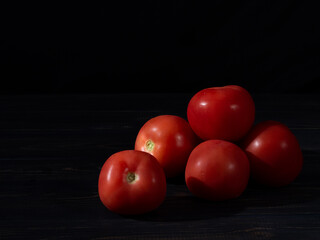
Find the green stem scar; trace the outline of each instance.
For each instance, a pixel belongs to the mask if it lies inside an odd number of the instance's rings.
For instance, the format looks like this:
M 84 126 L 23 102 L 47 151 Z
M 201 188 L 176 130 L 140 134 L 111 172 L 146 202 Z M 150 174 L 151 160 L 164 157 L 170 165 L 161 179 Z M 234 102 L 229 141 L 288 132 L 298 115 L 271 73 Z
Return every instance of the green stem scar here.
M 148 152 L 152 152 L 153 148 L 154 150 L 154 145 L 155 145 L 153 141 L 149 139 L 149 140 L 146 141 L 145 145 L 146 149 Z
M 130 172 L 127 174 L 127 182 L 129 183 L 133 183 L 138 179 L 138 175 L 134 174 L 136 173 Z

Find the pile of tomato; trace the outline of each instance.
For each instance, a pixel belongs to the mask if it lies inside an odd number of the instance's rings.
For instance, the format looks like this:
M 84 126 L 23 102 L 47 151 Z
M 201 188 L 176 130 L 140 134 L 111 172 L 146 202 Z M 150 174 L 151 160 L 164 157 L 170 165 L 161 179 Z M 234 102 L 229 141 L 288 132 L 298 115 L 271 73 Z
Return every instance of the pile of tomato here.
M 259 183 L 273 187 L 278 187 L 287 185 L 295 179 L 302 169 L 303 157 L 298 141 L 291 131 L 284 124 L 274 121 L 264 121 L 253 126 L 255 115 L 255 107 L 254 102 L 249 92 L 240 86 L 230 85 L 230 86 L 207 88 L 200 91 L 193 96 L 188 104 L 187 113 L 188 122 L 179 116 L 163 115 L 152 118 L 143 125 L 136 138 L 135 149 L 118 152 L 109 157 L 101 169 L 98 186 L 99 194 L 102 203 L 110 210 L 120 214 L 140 214 L 151 211 L 159 207 L 166 197 L 166 179 L 174 177 L 184 173 L 186 185 L 191 193 L 198 197 L 214 201 L 218 201 L 235 198 L 241 195 L 246 188 L 250 177 Z

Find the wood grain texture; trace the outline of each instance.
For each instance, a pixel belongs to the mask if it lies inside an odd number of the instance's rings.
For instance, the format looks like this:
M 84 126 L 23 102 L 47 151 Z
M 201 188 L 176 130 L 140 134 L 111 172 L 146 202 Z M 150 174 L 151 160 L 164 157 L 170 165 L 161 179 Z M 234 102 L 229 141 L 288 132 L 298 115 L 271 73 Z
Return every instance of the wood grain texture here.
M 209 202 L 195 198 L 188 191 L 181 176 L 168 181 L 167 198 L 160 208 L 153 212 L 144 215 L 131 217 L 117 215 L 105 209 L 98 198 L 97 183 L 100 169 L 106 159 L 113 153 L 121 150 L 133 148 L 136 135 L 145 121 L 152 117 L 162 114 L 175 114 L 186 118 L 186 108 L 190 95 L 182 94 L 120 94 L 116 95 L 38 95 L 0 96 L 0 239 L 129 239 L 217 239 L 319 239 L 320 231 L 320 139 L 320 97 L 316 95 L 260 95 L 254 96 L 257 111 L 256 122 L 269 119 L 278 120 L 289 126 L 300 142 L 304 156 L 304 164 L 302 173 L 293 183 L 286 187 L 276 189 L 263 187 L 251 182 L 245 192 L 237 199 L 221 202 Z

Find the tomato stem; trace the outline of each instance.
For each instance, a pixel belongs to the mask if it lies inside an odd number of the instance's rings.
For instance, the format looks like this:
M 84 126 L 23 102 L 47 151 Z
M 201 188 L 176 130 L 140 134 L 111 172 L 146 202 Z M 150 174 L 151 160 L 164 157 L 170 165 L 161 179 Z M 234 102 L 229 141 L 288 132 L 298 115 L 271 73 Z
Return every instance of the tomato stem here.
M 145 145 L 147 150 L 147 151 L 151 152 L 153 150 L 154 146 L 154 142 L 153 141 L 149 139 L 150 140 L 147 140 Z
M 130 171 L 127 175 L 127 182 L 130 183 L 134 183 L 138 178 L 138 177 L 135 173 L 131 172 Z

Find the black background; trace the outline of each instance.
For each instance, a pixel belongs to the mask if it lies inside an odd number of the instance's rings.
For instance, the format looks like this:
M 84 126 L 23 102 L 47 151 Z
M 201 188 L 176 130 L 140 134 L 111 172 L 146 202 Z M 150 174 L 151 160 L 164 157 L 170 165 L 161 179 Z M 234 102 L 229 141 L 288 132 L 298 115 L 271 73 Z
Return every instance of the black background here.
M 316 93 L 320 91 L 315 85 L 320 76 L 319 60 L 319 9 L 315 1 L 188 1 L 112 1 L 69 4 L 27 3 L 1 7 L 1 51 L 0 55 L 1 67 L 1 80 L 0 93 L 5 94 L 30 93 L 89 93 L 134 92 L 194 92 L 207 87 L 231 84 L 243 85 L 252 93 Z

